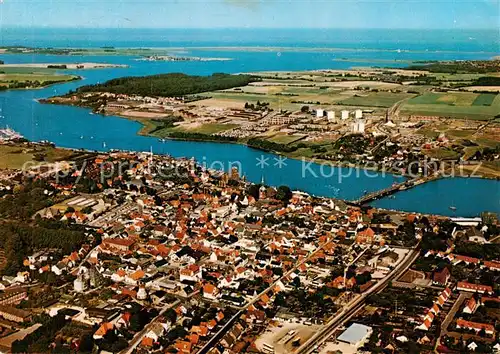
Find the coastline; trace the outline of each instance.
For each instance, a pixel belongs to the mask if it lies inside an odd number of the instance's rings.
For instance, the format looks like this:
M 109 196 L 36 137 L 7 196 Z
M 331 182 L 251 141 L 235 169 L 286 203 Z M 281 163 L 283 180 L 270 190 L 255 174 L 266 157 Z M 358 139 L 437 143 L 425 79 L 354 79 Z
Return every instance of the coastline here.
M 36 101 L 41 104 L 68 105 L 89 110 L 94 114 L 98 114 L 103 116 L 116 117 L 136 122 L 142 125 L 136 133 L 139 136 L 176 141 L 198 142 L 241 145 L 253 149 L 299 161 L 304 161 L 332 167 L 363 170 L 376 172 L 384 174 L 388 174 L 402 178 L 407 178 L 411 177 L 394 171 L 388 172 L 375 167 L 349 163 L 345 163 L 329 160 L 312 158 L 305 156 L 294 156 L 293 153 L 287 153 L 250 146 L 244 141 L 247 139 L 232 141 L 224 141 L 213 139 L 209 139 L 210 135 L 206 135 L 206 139 L 196 139 L 169 137 L 168 136 L 160 137 L 149 134 L 152 127 L 148 125 L 148 119 L 117 114 L 105 114 L 95 111 L 92 107 L 83 105 L 67 104 L 55 103 L 47 101 L 47 99 L 40 99 Z M 456 177 L 467 178 L 476 178 L 499 181 L 500 177 L 498 176 L 494 177 L 483 174 L 479 176 L 464 175 Z M 455 170 L 459 169 L 458 165 Z
M 301 189 L 294 189 L 297 191 L 311 196 L 312 197 L 327 200 L 339 201 L 348 205 L 356 207 L 368 206 L 375 210 L 384 212 L 390 214 L 394 213 L 397 214 L 408 214 L 426 216 L 430 216 L 449 219 L 452 218 L 473 218 L 478 216 L 476 215 L 449 215 L 437 213 L 426 213 L 413 210 L 397 209 L 380 207 L 372 205 L 374 201 L 361 205 L 358 204 L 351 200 L 329 196 L 316 195 Z M 106 151 L 81 148 L 72 148 L 55 145 L 54 148 L 56 149 L 68 151 L 76 153 L 84 152 L 89 153 L 94 153 L 108 154 L 116 152 L 135 153 L 141 153 L 141 151 L 122 149 L 114 149 Z M 415 186 L 418 187 L 429 182 L 435 182 L 435 183 L 444 178 L 435 178 Z M 245 181 L 245 185 L 259 185 L 258 182 Z M 398 193 L 407 191 L 410 189 L 406 189 L 395 192 L 393 195 L 398 195 Z M 168 154 L 154 154 L 156 155 L 173 157 L 167 153 Z M 187 157 L 183 157 L 174 159 L 183 160 L 190 159 Z M 28 142 L 31 144 L 38 145 L 42 144 L 39 142 Z M 468 177 L 479 180 L 483 178 L 472 177 Z M 469 179 L 466 177 L 453 177 L 456 178 Z M 201 163 L 195 159 L 194 162 L 198 164 Z M 278 187 L 278 185 L 271 184 L 272 187 Z M 388 197 L 382 197 L 381 200 Z M 216 172 L 220 170 L 212 170 Z
M 122 119 L 125 119 L 139 123 L 142 127 L 137 131 L 137 135 L 147 137 L 176 141 L 199 142 L 212 143 L 241 145 L 252 149 L 261 151 L 279 156 L 284 156 L 292 160 L 312 162 L 319 164 L 326 164 L 332 167 L 347 168 L 358 169 L 383 173 L 384 171 L 372 167 L 353 164 L 350 163 L 346 164 L 329 160 L 320 159 L 316 159 L 304 156 L 294 156 L 290 153 L 285 153 L 277 151 L 264 149 L 248 145 L 244 140 L 229 141 L 213 140 L 209 139 L 210 135 L 207 135 L 207 139 L 194 139 L 170 137 L 161 137 L 149 134 L 150 127 L 145 123 L 143 118 L 138 118 L 117 114 L 104 114 L 96 112 L 89 106 L 75 105 L 71 105 L 71 106 L 88 109 L 94 114 L 98 114 L 107 117 L 118 117 Z M 402 177 L 406 177 L 406 176 L 392 172 L 384 172 L 389 174 Z M 60 105 L 56 103 L 46 102 L 41 102 L 44 100 L 36 100 L 41 104 L 53 104 Z
M 12 88 L 8 87 L 4 89 L 0 89 L 0 92 L 4 91 L 8 91 L 12 90 L 12 91 L 33 90 L 39 90 L 53 86 L 61 84 L 63 84 L 76 81 L 80 81 L 84 79 L 82 76 L 76 75 L 75 75 L 73 79 L 63 81 L 55 82 L 50 83 L 45 85 L 41 85 L 36 87 L 22 87 Z
M 0 64 L 0 68 L 30 68 L 43 69 L 66 70 L 90 70 L 94 69 L 117 68 L 127 68 L 130 66 L 123 64 L 118 64 L 96 63 L 9 63 L 11 64 L 3 63 L 5 64 Z

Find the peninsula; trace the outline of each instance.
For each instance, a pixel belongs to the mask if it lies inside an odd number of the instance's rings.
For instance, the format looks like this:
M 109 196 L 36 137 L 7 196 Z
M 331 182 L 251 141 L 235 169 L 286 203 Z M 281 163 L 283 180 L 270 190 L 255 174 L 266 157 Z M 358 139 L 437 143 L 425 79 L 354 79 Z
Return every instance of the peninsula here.
M 77 75 L 60 73 L 66 70 L 81 70 L 105 68 L 123 68 L 127 67 L 126 65 L 99 63 L 11 63 L 7 64 L 0 60 L 0 90 L 17 89 L 29 89 L 40 88 L 55 84 L 79 80 L 82 78 Z
M 210 77 L 193 77 L 181 74 L 156 75 L 139 78 L 120 78 L 99 85 L 85 86 L 62 97 L 54 97 L 41 101 L 45 103 L 77 105 L 92 108 L 96 113 L 121 116 L 141 122 L 144 126 L 140 133 L 166 139 L 200 140 L 243 143 L 253 147 L 286 155 L 293 158 L 303 158 L 349 166 L 361 166 L 403 174 L 414 174 L 427 170 L 425 164 L 414 161 L 437 161 L 451 164 L 465 175 L 475 172 L 484 177 L 500 177 L 500 147 L 499 128 L 500 97 L 496 92 L 500 87 L 494 70 L 498 69 L 500 61 L 463 63 L 445 62 L 439 64 L 442 72 L 435 72 L 437 63 L 424 63 L 408 69 L 382 69 L 322 70 L 298 72 L 265 72 L 242 75 L 217 74 Z M 481 86 L 490 89 L 478 91 Z

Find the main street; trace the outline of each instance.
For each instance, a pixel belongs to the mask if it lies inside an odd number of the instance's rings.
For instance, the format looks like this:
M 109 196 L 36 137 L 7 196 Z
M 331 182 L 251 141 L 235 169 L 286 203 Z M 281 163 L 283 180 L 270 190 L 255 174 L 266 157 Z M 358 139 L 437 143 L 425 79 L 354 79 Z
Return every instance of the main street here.
M 363 307 L 368 296 L 384 289 L 392 280 L 396 279 L 409 269 L 412 264 L 419 257 L 419 243 L 417 246 L 409 252 L 396 268 L 388 275 L 359 297 L 354 299 L 343 309 L 341 313 L 336 316 L 312 337 L 303 344 L 295 353 L 308 354 L 315 350 L 329 338 L 330 338 L 337 329 L 357 313 L 357 311 Z

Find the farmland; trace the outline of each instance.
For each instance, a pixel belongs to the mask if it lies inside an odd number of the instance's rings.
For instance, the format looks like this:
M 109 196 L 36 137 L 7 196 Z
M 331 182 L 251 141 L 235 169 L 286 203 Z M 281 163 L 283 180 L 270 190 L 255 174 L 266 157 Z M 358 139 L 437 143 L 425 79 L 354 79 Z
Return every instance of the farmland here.
M 477 106 L 491 106 L 495 99 L 497 95 L 493 94 L 480 94 L 474 101 L 472 104 L 472 105 Z
M 455 92 L 441 93 L 429 92 L 419 96 L 408 100 L 402 107 L 402 112 L 411 115 L 426 115 L 479 120 L 489 120 L 495 117 L 500 111 L 500 95 L 492 94 L 480 94 L 468 92 Z
M 383 107 L 387 108 L 404 99 L 413 97 L 415 95 L 403 93 L 383 92 L 377 92 L 375 93 L 370 93 L 366 95 L 356 95 L 340 102 L 343 105 L 361 106 L 376 107 Z

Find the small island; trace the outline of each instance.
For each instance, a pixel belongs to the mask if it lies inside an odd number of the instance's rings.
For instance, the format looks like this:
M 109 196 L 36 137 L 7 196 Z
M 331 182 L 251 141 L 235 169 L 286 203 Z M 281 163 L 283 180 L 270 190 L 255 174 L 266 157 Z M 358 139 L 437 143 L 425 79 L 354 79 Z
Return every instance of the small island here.
M 6 64 L 0 60 L 0 90 L 19 89 L 32 89 L 41 88 L 52 85 L 66 82 L 80 80 L 82 76 L 61 73 L 61 71 L 70 70 L 81 70 L 105 68 L 123 68 L 127 67 L 126 65 L 99 63 L 16 63 Z
M 113 68 L 127 68 L 129 65 L 120 64 L 98 63 L 89 63 L 84 63 L 9 63 L 11 64 L 0 63 L 0 70 L 8 68 L 19 69 L 46 69 L 69 70 L 79 70 L 90 69 Z
M 153 56 L 148 56 L 135 60 L 142 61 L 169 61 L 173 62 L 180 61 L 197 61 L 201 62 L 218 61 L 230 61 L 233 59 L 229 58 L 221 58 L 199 57 L 180 56 L 164 55 L 151 55 Z

